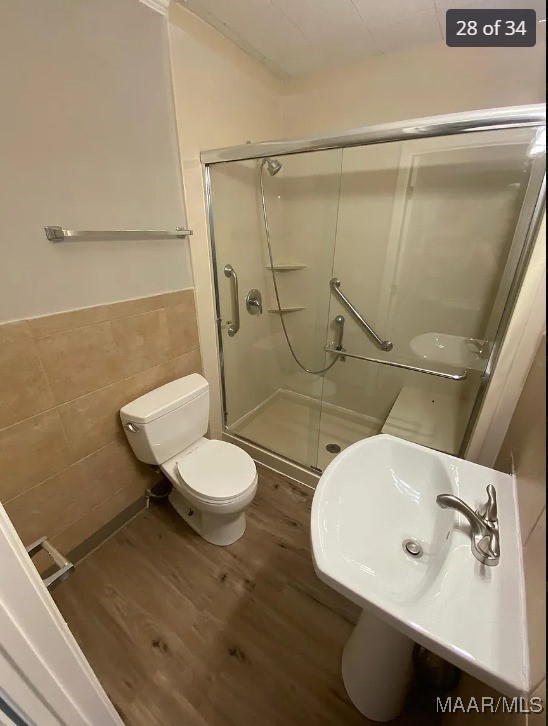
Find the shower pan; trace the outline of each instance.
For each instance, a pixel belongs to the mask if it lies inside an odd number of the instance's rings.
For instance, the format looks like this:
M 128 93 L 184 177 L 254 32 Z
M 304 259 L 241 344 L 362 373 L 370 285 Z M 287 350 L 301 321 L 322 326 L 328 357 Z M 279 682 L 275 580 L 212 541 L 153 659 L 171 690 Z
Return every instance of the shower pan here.
M 272 461 L 289 461 L 314 474 L 321 472 L 337 453 L 355 441 L 383 432 L 451 454 L 464 454 L 497 360 L 497 355 L 520 288 L 543 209 L 545 158 L 538 131 L 545 125 L 544 108 L 533 106 L 453 115 L 367 128 L 332 137 L 258 143 L 202 153 L 208 205 L 220 358 L 224 435 Z

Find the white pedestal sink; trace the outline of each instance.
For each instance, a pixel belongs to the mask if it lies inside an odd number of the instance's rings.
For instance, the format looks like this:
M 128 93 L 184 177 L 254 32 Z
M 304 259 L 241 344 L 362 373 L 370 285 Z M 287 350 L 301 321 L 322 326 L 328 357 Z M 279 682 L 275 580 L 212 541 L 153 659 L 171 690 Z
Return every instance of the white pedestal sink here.
M 342 676 L 351 700 L 362 713 L 373 720 L 386 721 L 397 716 L 402 707 L 411 673 L 411 652 L 415 641 L 508 696 L 524 696 L 529 690 L 529 670 L 521 541 L 514 479 L 508 475 L 390 436 L 382 434 L 356 443 L 337 456 L 323 473 L 313 499 L 311 529 L 314 565 L 319 578 L 363 608 L 362 614 L 342 654 Z M 435 501 L 439 494 L 456 494 L 475 510 L 486 500 L 486 486 L 493 484 L 497 492 L 501 550 L 500 563 L 494 567 L 483 566 L 472 554 L 468 522 L 453 510 L 440 508 Z M 404 544 L 409 540 L 423 552 L 414 556 L 407 552 Z

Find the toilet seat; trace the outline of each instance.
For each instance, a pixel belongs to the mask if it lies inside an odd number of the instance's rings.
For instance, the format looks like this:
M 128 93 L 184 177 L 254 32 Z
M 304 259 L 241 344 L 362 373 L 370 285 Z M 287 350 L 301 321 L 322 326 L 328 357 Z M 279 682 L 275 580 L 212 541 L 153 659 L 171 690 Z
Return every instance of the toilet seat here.
M 254 461 L 247 453 L 233 444 L 217 440 L 201 439 L 196 446 L 191 447 L 190 451 L 177 457 L 175 462 L 175 468 L 178 474 L 178 483 L 181 488 L 197 499 L 206 502 L 233 502 L 243 497 L 256 485 L 257 473 Z

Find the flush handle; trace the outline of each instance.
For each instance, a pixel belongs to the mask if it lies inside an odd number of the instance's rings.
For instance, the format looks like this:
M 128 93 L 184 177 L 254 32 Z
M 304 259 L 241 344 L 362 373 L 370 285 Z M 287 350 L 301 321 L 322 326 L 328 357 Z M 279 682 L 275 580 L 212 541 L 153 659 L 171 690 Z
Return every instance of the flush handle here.
M 135 423 L 129 422 L 126 425 L 125 423 L 125 428 L 129 431 L 133 433 L 137 433 L 139 431 L 139 427 L 134 424 Z

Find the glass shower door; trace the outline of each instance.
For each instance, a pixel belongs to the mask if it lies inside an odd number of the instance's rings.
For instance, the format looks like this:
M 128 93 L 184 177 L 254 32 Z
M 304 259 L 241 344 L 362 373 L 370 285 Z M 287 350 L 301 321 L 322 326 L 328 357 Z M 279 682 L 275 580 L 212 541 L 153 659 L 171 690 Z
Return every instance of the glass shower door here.
M 324 350 L 330 299 L 329 280 L 331 276 L 336 232 L 342 150 L 332 150 L 280 157 L 267 163 L 260 159 L 215 164 L 209 167 L 215 274 L 217 292 L 225 425 L 227 431 L 307 467 L 317 467 L 323 376 L 308 372 L 324 369 L 326 357 Z M 266 236 L 261 193 L 261 180 L 264 192 L 270 247 Z M 273 272 L 276 278 L 279 306 L 273 283 Z
M 324 380 L 317 467 L 323 470 L 334 455 L 329 449 L 344 448 L 355 441 L 383 432 L 454 454 L 458 453 L 484 376 L 522 250 L 532 205 L 537 198 L 541 169 L 530 153 L 535 133 L 529 129 L 513 129 L 344 149 L 338 224 L 333 273 L 340 281 L 340 288 L 381 338 L 393 342 L 392 350 L 382 351 L 341 301 L 332 295 L 329 319 L 344 315 L 344 347 L 349 353 L 453 375 L 466 373 L 466 380 L 455 380 L 346 357 L 330 370 Z M 325 342 L 334 341 L 333 330 Z

